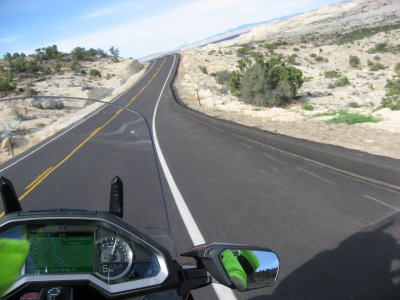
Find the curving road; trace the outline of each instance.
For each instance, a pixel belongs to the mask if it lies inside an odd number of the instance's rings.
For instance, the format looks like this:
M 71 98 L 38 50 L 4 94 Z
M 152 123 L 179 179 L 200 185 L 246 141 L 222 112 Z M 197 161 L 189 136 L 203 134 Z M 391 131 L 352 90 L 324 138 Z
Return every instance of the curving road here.
M 152 126 L 163 171 L 162 177 L 171 227 L 178 253 L 192 246 L 193 242 L 214 241 L 263 245 L 275 250 L 281 258 L 281 271 L 278 283 L 275 287 L 244 293 L 229 293 L 218 288 L 209 287 L 194 292 L 195 298 L 202 299 L 365 299 L 398 299 L 400 294 L 400 189 L 387 173 L 391 184 L 384 184 L 327 167 L 311 160 L 280 151 L 219 126 L 181 107 L 175 100 L 169 85 L 176 70 L 178 60 L 176 55 L 170 55 L 154 61 L 145 76 L 135 85 L 116 100 L 116 104 L 127 105 L 135 97 L 130 107 L 143 113 Z M 21 204 L 28 210 L 52 207 L 87 207 L 107 210 L 108 193 L 105 197 L 98 196 L 108 190 L 109 178 L 103 178 L 96 174 L 75 172 L 90 153 L 84 146 L 78 150 L 81 156 L 66 162 L 43 181 Z M 25 187 L 49 166 L 53 166 L 77 145 L 78 141 L 66 140 L 62 136 L 17 163 L 18 157 L 0 167 L 2 175 L 14 181 L 18 195 L 23 194 Z M 114 114 L 103 110 L 71 130 L 76 133 L 94 130 Z M 63 187 L 66 183 L 76 187 L 76 197 L 71 199 L 53 198 L 46 193 L 46 185 Z M 93 191 L 91 203 L 82 203 L 78 185 L 95 181 L 106 188 Z M 137 210 L 152 210 L 151 204 L 138 208 L 134 202 L 126 204 L 125 215 L 128 221 L 142 222 Z M 115 158 L 113 165 L 129 175 L 132 170 Z M 118 117 L 110 123 L 116 131 L 126 120 Z M 392 160 L 392 167 L 398 168 L 400 162 Z M 325 146 L 332 152 L 339 151 L 336 147 Z M 140 182 L 142 176 L 136 176 L 135 180 Z M 110 154 L 104 153 L 105 162 Z M 367 156 L 371 161 L 378 158 Z M 45 141 L 32 150 L 44 145 Z

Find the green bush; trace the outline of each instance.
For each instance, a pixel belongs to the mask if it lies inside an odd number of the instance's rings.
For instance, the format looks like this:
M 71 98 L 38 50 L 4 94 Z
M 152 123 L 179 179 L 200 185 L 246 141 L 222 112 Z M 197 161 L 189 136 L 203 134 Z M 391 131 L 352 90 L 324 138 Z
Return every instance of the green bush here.
M 315 58 L 318 56 L 314 53 L 312 53 L 311 52 L 310 57 Z
M 101 75 L 100 71 L 99 71 L 96 69 L 91 69 L 89 74 L 91 75 L 89 76 L 96 77 L 101 77 Z
M 302 104 L 302 109 L 309 111 L 313 111 L 314 110 L 314 106 L 311 104 L 306 102 Z
M 293 51 L 297 51 L 296 52 L 301 50 L 298 48 L 293 48 Z
M 400 75 L 400 63 L 397 63 L 394 69 L 394 70 L 399 77 Z
M 368 51 L 368 53 L 378 53 L 391 52 L 400 51 L 400 44 L 396 45 L 391 45 L 385 42 L 383 43 L 377 43 L 374 48 L 370 48 Z
M 343 86 L 350 85 L 350 81 L 349 81 L 348 77 L 344 76 L 342 77 L 340 77 L 335 83 L 336 86 L 338 87 Z
M 325 71 L 325 73 L 324 74 L 326 78 L 338 78 L 340 76 L 340 72 L 338 72 L 335 70 L 328 70 L 330 71 Z
M 230 88 L 232 93 L 236 95 L 242 100 L 247 103 L 258 106 L 282 106 L 288 103 L 296 94 L 303 83 L 302 74 L 300 70 L 290 66 L 286 66 L 282 61 L 282 57 L 278 56 L 266 61 L 259 60 L 254 63 L 246 64 L 241 70 L 232 73 L 230 79 Z
M 80 69 L 80 64 L 78 62 L 74 61 L 69 64 L 69 69 L 73 72 L 78 72 Z
M 236 51 L 237 55 L 237 56 L 242 57 L 248 54 L 248 49 L 246 48 L 240 48 Z
M 375 71 L 384 70 L 386 67 L 380 63 L 374 63 L 376 64 L 372 64 L 370 67 L 370 71 Z
M 207 68 L 204 66 L 199 66 L 199 70 L 200 69 L 202 73 L 207 74 L 208 74 Z
M 339 111 L 337 116 L 331 119 L 326 121 L 326 123 L 331 123 L 336 124 L 341 123 L 345 123 L 350 125 L 358 123 L 371 122 L 375 123 L 381 121 L 382 119 L 378 117 L 375 117 L 371 115 L 364 115 L 356 113 L 351 113 L 346 110 L 343 109 Z
M 78 47 L 74 48 L 71 52 L 71 56 L 72 54 L 73 59 L 78 60 L 83 60 L 85 56 L 85 48 L 81 47 Z
M 58 62 L 53 65 L 54 72 L 59 73 L 61 72 L 61 67 L 62 67 L 60 63 Z
M 350 55 L 349 58 L 349 63 L 351 67 L 355 68 L 359 66 L 360 64 L 360 59 L 356 56 Z
M 400 76 L 396 74 L 392 79 L 387 81 L 386 88 L 386 93 L 381 102 L 381 106 L 383 107 L 387 107 L 393 110 L 400 110 Z
M 9 92 L 11 92 L 16 89 L 15 88 L 11 83 L 10 81 L 6 80 L 0 80 L 0 92 L 2 96 L 6 96 Z
M 31 84 L 30 86 L 29 84 L 25 86 L 24 91 L 25 96 L 30 97 L 36 96 L 38 95 L 38 91 L 34 90 L 31 86 Z
M 360 106 L 357 102 L 353 101 L 352 101 L 348 103 L 347 106 L 353 108 L 359 108 Z
M 320 62 L 324 61 L 324 58 L 322 56 L 318 56 L 314 59 L 318 62 Z
M 353 42 L 376 34 L 380 32 L 388 32 L 388 31 L 400 28 L 400 23 L 396 23 L 388 25 L 380 26 L 379 26 L 371 28 L 366 28 L 358 29 L 354 31 L 344 34 L 338 34 L 339 39 L 338 42 L 339 44 Z
M 293 54 L 289 56 L 288 57 L 288 63 L 292 65 L 296 65 L 300 64 L 296 61 L 297 56 L 298 58 L 297 54 Z
M 215 77 L 217 82 L 218 83 L 222 85 L 229 86 L 230 84 L 230 82 L 231 72 L 230 72 L 226 70 L 222 70 L 224 71 L 219 71 L 215 73 Z

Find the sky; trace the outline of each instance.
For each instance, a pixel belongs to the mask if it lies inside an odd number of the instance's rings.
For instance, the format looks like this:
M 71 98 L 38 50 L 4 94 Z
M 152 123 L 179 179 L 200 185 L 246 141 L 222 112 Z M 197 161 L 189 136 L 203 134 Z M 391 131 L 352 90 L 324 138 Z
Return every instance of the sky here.
M 314 10 L 330 3 L 344 2 L 339 0 L 280 0 L 196 0 L 192 1 L 178 0 L 129 0 L 77 0 L 0 0 L 0 57 L 6 53 L 23 52 L 28 55 L 34 53 L 35 49 L 56 44 L 59 50 L 67 52 L 78 46 L 88 48 L 100 48 L 107 51 L 112 45 L 120 50 L 120 56 L 138 58 L 156 53 L 175 49 L 186 42 L 191 43 L 244 24 L 260 22 L 276 18 Z

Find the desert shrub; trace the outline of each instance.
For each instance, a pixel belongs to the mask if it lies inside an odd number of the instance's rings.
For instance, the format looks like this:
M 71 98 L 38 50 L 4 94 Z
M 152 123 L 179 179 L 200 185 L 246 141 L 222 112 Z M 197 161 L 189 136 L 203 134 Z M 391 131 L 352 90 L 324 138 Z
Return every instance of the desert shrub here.
M 357 102 L 353 101 L 351 103 L 350 101 L 347 105 L 348 107 L 355 108 L 359 108 L 360 106 Z
M 23 73 L 27 71 L 27 66 L 26 62 L 25 57 L 18 57 L 18 58 L 10 60 L 8 63 L 9 63 L 9 67 L 11 72 L 18 73 Z
M 384 42 L 385 43 L 377 43 L 374 48 L 370 48 L 368 51 L 368 53 L 373 53 L 384 52 L 388 52 L 389 50 L 388 46 L 389 47 L 388 43 Z
M 237 95 L 242 100 L 247 103 L 258 106 L 282 106 L 289 102 L 296 94 L 303 82 L 302 76 L 302 72 L 294 67 L 286 66 L 281 56 L 265 61 L 259 60 L 253 63 L 247 65 L 242 69 L 231 74 L 230 82 L 231 92 Z
M 25 96 L 30 97 L 36 96 L 38 95 L 38 91 L 34 90 L 31 85 L 29 85 L 29 84 L 25 86 L 24 91 Z
M 355 68 L 359 66 L 360 64 L 360 59 L 356 56 L 350 55 L 349 58 L 349 63 L 351 67 Z
M 328 70 L 327 72 L 326 70 L 324 74 L 326 78 L 338 78 L 340 76 L 340 72 L 338 72 L 335 70 Z
M 113 57 L 117 57 L 119 56 L 119 52 L 118 48 L 112 46 L 109 50 L 111 54 Z
M 385 42 L 383 43 L 377 43 L 374 48 L 370 48 L 368 51 L 368 53 L 378 53 L 391 52 L 400 51 L 400 44 L 394 45 L 389 44 Z
M 11 83 L 9 80 L 0 80 L 0 93 L 2 96 L 6 96 L 9 92 L 12 92 L 15 88 Z
M 57 62 L 53 65 L 53 69 L 55 73 L 60 73 L 61 71 L 61 67 L 62 67 L 60 63 L 58 62 Z
M 370 67 L 370 71 L 374 71 L 372 72 L 376 71 L 383 70 L 386 68 L 383 64 L 379 63 L 374 63 L 376 64 L 372 64 Z
M 199 66 L 200 71 L 205 74 L 208 74 L 207 68 L 204 66 Z
M 341 77 L 335 82 L 335 86 L 339 87 L 343 86 L 350 85 L 350 81 L 347 76 L 343 76 Z
M 394 69 L 394 70 L 399 77 L 400 75 L 400 63 L 397 63 Z
M 315 58 L 318 56 L 314 53 L 312 53 L 311 52 L 310 57 Z
M 400 75 L 395 75 L 392 79 L 387 81 L 386 88 L 386 93 L 381 102 L 381 106 L 383 107 L 387 107 L 393 110 L 400 110 Z
M 80 69 L 80 64 L 78 62 L 74 61 L 69 64 L 69 69 L 73 72 L 78 72 Z
M 324 61 L 324 58 L 321 56 L 317 56 L 315 59 L 315 61 L 320 62 Z
M 380 56 L 376 55 L 375 57 L 374 55 L 374 60 L 380 60 L 382 58 Z
M 338 40 L 338 44 L 353 42 L 376 34 L 380 32 L 386 32 L 391 30 L 400 28 L 400 23 L 395 23 L 393 24 L 387 25 L 374 27 L 370 28 L 363 28 L 344 34 L 338 34 L 339 39 Z
M 296 65 L 300 64 L 296 61 L 297 56 L 298 58 L 297 54 L 293 54 L 289 56 L 288 57 L 288 63 L 292 65 Z
M 337 116 L 336 116 L 331 119 L 326 121 L 326 123 L 331 123 L 336 124 L 341 123 L 345 123 L 350 125 L 358 123 L 371 122 L 375 123 L 380 121 L 382 120 L 381 118 L 370 115 L 364 115 L 356 113 L 351 113 L 344 109 L 343 109 L 338 112 L 337 111 Z
M 297 51 L 296 52 L 301 50 L 298 48 L 293 48 L 293 51 Z
M 237 56 L 242 57 L 248 54 L 248 49 L 243 47 L 244 48 L 240 48 L 236 51 L 237 55 Z
M 101 74 L 99 70 L 95 69 L 91 69 L 89 74 L 91 75 L 89 76 L 96 77 L 101 77 Z
M 306 102 L 302 104 L 302 109 L 305 110 L 312 111 L 314 110 L 314 106 L 311 104 Z
M 111 59 L 112 62 L 117 63 L 119 62 L 119 60 L 117 56 L 113 56 Z
M 231 72 L 230 72 L 226 70 L 222 70 L 215 73 L 215 77 L 218 84 L 229 86 L 230 82 L 230 80 Z
M 74 48 L 71 52 L 71 56 L 72 54 L 73 59 L 78 60 L 83 60 L 85 56 L 85 48 L 81 47 L 78 47 Z

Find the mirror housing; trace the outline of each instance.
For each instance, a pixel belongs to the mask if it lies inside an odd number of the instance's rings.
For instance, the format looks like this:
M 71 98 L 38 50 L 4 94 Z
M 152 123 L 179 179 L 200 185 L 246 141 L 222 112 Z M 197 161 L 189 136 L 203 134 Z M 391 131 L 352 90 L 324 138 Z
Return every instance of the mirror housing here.
M 193 247 L 181 254 L 181 256 L 192 257 L 196 260 L 199 268 L 204 267 L 216 281 L 228 287 L 242 291 L 264 287 L 273 285 L 276 281 L 279 271 L 279 257 L 268 248 L 256 246 L 235 244 L 219 243 L 210 243 Z M 250 269 L 248 263 L 246 266 L 246 260 L 243 261 L 244 256 L 248 258 L 253 255 L 253 270 Z M 232 276 L 233 269 L 240 272 L 241 276 Z M 229 258 L 229 264 L 227 261 Z

